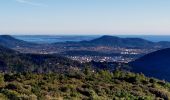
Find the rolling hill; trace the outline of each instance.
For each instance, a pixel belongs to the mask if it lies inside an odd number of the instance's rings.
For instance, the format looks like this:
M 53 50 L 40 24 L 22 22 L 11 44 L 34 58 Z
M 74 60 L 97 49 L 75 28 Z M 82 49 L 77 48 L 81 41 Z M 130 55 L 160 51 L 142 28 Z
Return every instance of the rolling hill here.
M 54 47 L 52 46 L 61 47 L 65 46 L 72 47 L 78 46 L 76 47 L 85 46 L 83 47 L 90 46 L 104 46 L 119 47 L 123 47 L 140 48 L 148 48 L 159 47 L 161 48 L 170 47 L 170 42 L 164 41 L 156 42 L 152 42 L 144 39 L 138 38 L 120 38 L 120 37 L 104 35 L 104 36 L 91 40 L 87 41 L 83 41 L 77 42 L 71 41 L 55 43 L 50 44 L 47 46 L 52 45 L 50 46 Z M 4 46 L 5 47 L 11 48 L 22 47 L 30 48 L 36 46 L 40 47 L 43 46 L 43 45 L 32 43 L 17 39 L 9 35 L 0 35 L 0 45 Z
M 34 54 L 23 54 L 10 49 L 6 48 L 2 46 L 0 46 L 0 71 L 3 72 L 32 72 L 41 73 L 58 72 L 66 72 L 70 70 L 74 70 L 81 69 L 82 65 L 79 62 L 73 61 L 67 58 L 56 55 Z
M 113 36 L 109 36 L 105 35 L 106 36 L 103 36 L 99 38 L 89 41 L 90 43 L 98 45 L 112 46 L 121 47 L 145 47 L 143 46 L 147 47 L 155 45 L 154 44 L 154 42 L 148 41 L 143 39 L 137 38 L 121 38 Z
M 146 77 L 142 74 L 137 74 L 115 70 L 113 71 L 107 71 L 107 67 L 103 68 L 103 66 L 107 66 L 110 68 L 117 65 L 117 63 L 112 63 L 106 62 L 102 63 L 92 62 L 84 64 L 59 56 L 55 55 L 39 54 L 23 54 L 0 45 L 0 99 L 5 100 L 29 100 L 62 99 L 69 99 L 98 100 L 116 99 L 145 100 L 154 100 L 160 99 L 169 100 L 170 96 L 170 83 L 155 79 Z M 169 61 L 170 59 L 170 49 L 165 49 L 149 54 L 134 62 L 131 63 L 135 65 L 135 64 L 139 63 L 147 67 L 142 67 L 143 71 L 147 71 L 154 74 L 155 71 L 151 72 L 152 69 L 156 69 L 159 71 L 158 76 L 165 75 L 169 76 L 168 72 L 169 70 L 168 65 L 170 65 Z M 148 62 L 152 65 L 155 65 L 155 68 L 147 66 Z M 90 69 L 90 67 L 98 69 L 105 69 L 96 71 Z M 9 47 L 15 47 L 15 42 L 14 44 Z M 139 67 L 139 72 L 142 71 Z M 160 65 L 161 67 L 157 66 Z
M 32 47 L 38 45 L 33 43 L 32 43 L 21 40 L 16 39 L 13 37 L 9 35 L 0 35 L 0 45 L 6 47 L 10 48 L 23 47 L 28 47 L 26 48 Z
M 168 49 L 159 50 L 155 52 L 148 54 L 130 63 L 130 64 L 132 67 L 132 71 L 137 72 L 141 73 L 139 72 L 141 72 L 148 76 L 155 77 L 160 79 L 164 79 L 168 81 L 170 81 L 170 72 L 169 74 L 170 70 L 170 48 L 166 48 Z
M 69 41 L 62 43 L 64 42 L 60 43 L 53 43 L 54 46 L 63 46 L 61 45 L 68 47 L 88 47 L 101 46 L 116 47 L 131 48 L 165 48 L 170 47 L 170 42 L 166 41 L 154 42 L 139 38 L 122 38 L 114 36 L 104 35 L 104 36 L 91 40 L 87 41 L 83 41 L 77 42 Z

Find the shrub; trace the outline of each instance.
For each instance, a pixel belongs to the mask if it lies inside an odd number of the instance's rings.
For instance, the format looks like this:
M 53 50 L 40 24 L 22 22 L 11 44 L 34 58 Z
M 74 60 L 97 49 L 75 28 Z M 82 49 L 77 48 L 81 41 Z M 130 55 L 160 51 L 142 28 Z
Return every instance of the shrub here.
M 1 73 L 0 75 L 0 89 L 2 86 L 3 88 L 5 84 L 4 80 L 4 77 Z
M 6 95 L 6 96 L 12 100 L 18 100 L 20 96 L 20 94 L 15 91 L 6 89 L 4 89 L 0 91 L 2 92 L 2 93 Z

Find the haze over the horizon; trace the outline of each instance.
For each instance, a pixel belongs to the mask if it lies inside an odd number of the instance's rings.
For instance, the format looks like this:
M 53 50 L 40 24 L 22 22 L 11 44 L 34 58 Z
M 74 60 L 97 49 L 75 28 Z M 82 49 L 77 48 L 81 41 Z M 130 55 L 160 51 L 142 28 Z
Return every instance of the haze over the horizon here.
M 99 34 L 118 35 L 122 34 L 127 35 L 129 34 L 134 35 L 164 35 L 162 34 L 170 35 L 170 15 L 169 10 L 170 12 L 170 0 L 0 0 L 0 33 L 3 34 L 31 34 L 29 33 L 36 34 L 80 34 Z

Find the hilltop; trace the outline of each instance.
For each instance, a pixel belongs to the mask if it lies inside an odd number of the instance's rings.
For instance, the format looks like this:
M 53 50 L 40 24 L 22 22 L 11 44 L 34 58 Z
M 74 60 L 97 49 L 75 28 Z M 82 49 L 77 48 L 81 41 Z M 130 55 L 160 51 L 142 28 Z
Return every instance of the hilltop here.
M 0 45 L 10 48 L 23 47 L 31 47 L 36 45 L 36 44 L 28 42 L 21 40 L 16 39 L 13 37 L 9 35 L 0 35 Z
M 170 46 L 170 42 L 166 41 L 154 42 L 150 41 L 140 38 L 122 38 L 114 36 L 113 36 L 106 35 L 102 36 L 98 38 L 91 40 L 87 41 L 83 41 L 77 42 L 70 41 L 59 43 L 53 43 L 57 45 L 61 44 L 59 45 L 70 46 L 76 47 L 87 46 L 87 47 L 94 46 L 101 46 L 116 47 L 132 48 L 154 48 L 152 47 L 157 48 L 157 47 L 162 48 L 166 48 L 166 46 Z
M 99 38 L 89 41 L 89 43 L 95 44 L 98 45 L 112 46 L 119 47 L 146 47 L 153 46 L 154 44 L 154 42 L 153 42 L 139 38 L 119 38 L 119 37 L 104 35 L 106 36 L 103 36 Z

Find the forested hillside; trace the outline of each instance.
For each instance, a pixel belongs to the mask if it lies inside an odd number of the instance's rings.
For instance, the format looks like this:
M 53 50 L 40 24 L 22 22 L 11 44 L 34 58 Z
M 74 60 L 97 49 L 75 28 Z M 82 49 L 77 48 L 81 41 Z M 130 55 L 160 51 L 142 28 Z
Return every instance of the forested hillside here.
M 23 47 L 29 48 L 37 45 L 38 44 L 28 42 L 21 40 L 19 40 L 9 35 L 0 35 L 0 45 L 10 48 Z
M 0 46 L 0 71 L 3 72 L 29 72 L 42 73 L 59 72 L 66 72 L 72 70 L 80 70 L 83 65 L 76 61 L 71 60 L 67 58 L 56 55 L 38 54 L 23 54 L 10 49 L 6 48 L 2 46 Z
M 152 100 L 156 99 L 156 100 L 160 99 L 169 100 L 170 98 L 170 83 L 166 83 L 166 82 L 151 78 L 147 78 L 142 74 L 135 74 L 127 72 L 123 72 L 119 71 L 110 72 L 102 70 L 98 72 L 94 72 L 88 69 L 88 68 L 81 72 L 72 72 L 65 74 L 59 74 L 55 73 L 47 74 L 24 73 L 10 74 L 1 74 L 0 77 L 0 100 L 121 100 L 119 99 L 126 100 Z
M 166 49 L 158 50 L 158 51 L 150 53 L 130 63 L 131 67 L 132 65 L 132 70 L 133 72 L 137 72 L 139 73 L 141 72 L 148 76 L 153 77 L 155 77 L 163 80 L 163 79 L 167 81 L 170 81 L 170 72 L 169 74 L 170 70 L 170 48 L 168 48 Z
M 126 68 L 129 66 L 121 63 L 121 64 L 114 62 L 94 62 L 94 61 L 86 63 L 81 63 L 77 61 L 74 61 L 64 57 L 53 54 L 54 55 L 46 54 L 24 54 L 7 48 L 0 45 L 0 100 L 61 100 L 121 100 L 119 99 L 127 100 L 148 100 L 159 99 L 170 100 L 170 83 L 156 79 L 147 77 L 143 74 L 135 74 L 130 72 L 124 71 L 120 71 L 119 68 L 122 64 Z

